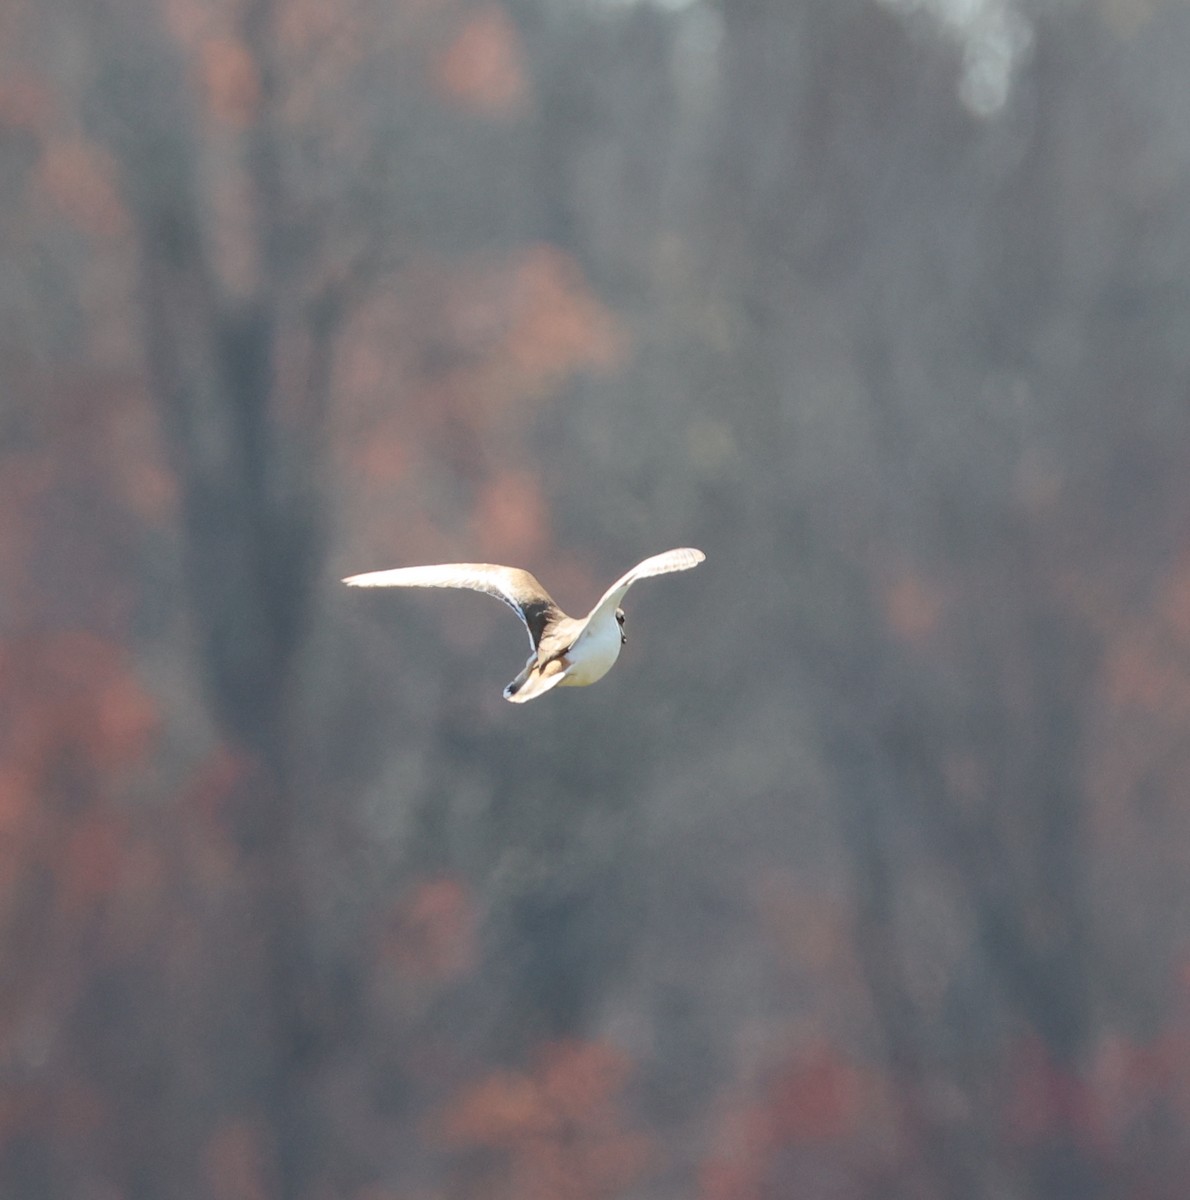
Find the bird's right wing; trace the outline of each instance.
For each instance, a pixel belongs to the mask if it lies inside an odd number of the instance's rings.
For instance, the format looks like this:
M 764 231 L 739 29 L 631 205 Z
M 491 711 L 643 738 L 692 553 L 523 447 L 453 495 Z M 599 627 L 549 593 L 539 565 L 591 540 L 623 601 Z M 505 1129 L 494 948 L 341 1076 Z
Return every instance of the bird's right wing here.
M 344 578 L 342 582 L 353 587 L 395 587 L 458 588 L 482 592 L 498 598 L 514 611 L 524 624 L 535 651 L 546 628 L 561 613 L 552 599 L 535 577 L 525 570 L 501 565 L 460 563 L 410 567 L 364 573 Z
M 666 573 L 691 569 L 705 560 L 705 553 L 695 548 L 681 548 L 667 551 L 651 557 L 636 565 L 607 590 L 587 618 L 588 625 L 595 623 L 599 616 L 608 610 L 617 607 L 630 587 L 639 579 Z

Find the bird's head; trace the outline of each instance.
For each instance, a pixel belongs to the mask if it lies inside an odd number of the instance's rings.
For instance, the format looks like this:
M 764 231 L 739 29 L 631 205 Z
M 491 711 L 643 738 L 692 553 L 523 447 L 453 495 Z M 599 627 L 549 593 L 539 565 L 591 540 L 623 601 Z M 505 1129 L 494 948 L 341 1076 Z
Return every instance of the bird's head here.
M 626 636 L 624 632 L 625 614 L 622 608 L 617 608 L 615 612 L 615 617 L 620 630 L 621 645 L 626 644 Z

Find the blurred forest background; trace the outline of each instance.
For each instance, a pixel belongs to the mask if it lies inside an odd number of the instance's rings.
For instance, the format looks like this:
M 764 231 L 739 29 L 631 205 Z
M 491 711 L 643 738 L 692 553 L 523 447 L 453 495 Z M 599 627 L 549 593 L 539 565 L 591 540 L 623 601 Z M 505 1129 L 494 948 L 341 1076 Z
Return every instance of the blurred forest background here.
M 1190 1164 L 1190 4 L 1158 0 L 5 0 L 0 28 L 0 1196 L 21 1200 L 1181 1200 Z M 417 562 L 488 559 L 526 566 L 580 614 L 616 574 L 650 553 L 689 543 L 708 552 L 703 568 L 632 592 L 625 656 L 605 682 L 517 708 L 499 697 L 525 656 L 524 633 L 501 607 L 475 595 L 349 594 L 339 575 Z

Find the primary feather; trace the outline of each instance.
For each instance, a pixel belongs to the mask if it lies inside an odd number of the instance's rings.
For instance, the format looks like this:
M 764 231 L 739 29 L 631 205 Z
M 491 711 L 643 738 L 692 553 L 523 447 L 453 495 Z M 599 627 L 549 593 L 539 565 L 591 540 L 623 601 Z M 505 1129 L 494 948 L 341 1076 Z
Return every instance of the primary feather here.
M 496 597 L 515 612 L 527 629 L 532 645 L 536 648 L 548 619 L 560 610 L 536 578 L 523 569 L 493 564 L 460 563 L 419 566 L 370 572 L 346 577 L 342 582 L 353 587 L 393 587 L 454 588 L 478 591 Z

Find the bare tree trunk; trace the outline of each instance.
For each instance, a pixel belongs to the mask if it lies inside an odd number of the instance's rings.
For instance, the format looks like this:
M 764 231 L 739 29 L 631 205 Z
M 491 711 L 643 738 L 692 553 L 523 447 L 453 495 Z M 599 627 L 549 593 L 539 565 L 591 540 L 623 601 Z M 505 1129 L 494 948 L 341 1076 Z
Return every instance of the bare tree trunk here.
M 264 1060 L 256 1064 L 256 1101 L 273 1145 L 278 1194 L 286 1200 L 305 1194 L 316 1153 L 305 1082 L 318 1034 L 312 1027 L 304 890 L 300 874 L 293 707 L 295 662 L 302 645 L 323 544 L 316 429 L 311 427 L 325 396 L 304 397 L 303 422 L 279 418 L 275 358 L 282 312 L 283 201 L 275 131 L 270 125 L 271 69 L 265 58 L 270 38 L 271 4 L 260 0 L 245 12 L 244 43 L 261 58 L 262 105 L 258 119 L 245 134 L 260 281 L 248 296 L 230 296 L 218 280 L 204 236 L 203 202 L 196 176 L 196 137 L 181 99 L 159 93 L 172 59 L 166 38 L 132 47 L 119 56 L 136 82 L 102 82 L 112 144 L 135 225 L 148 371 L 179 485 L 184 570 L 210 714 L 228 743 L 254 764 L 228 815 L 241 858 L 242 931 L 262 952 L 244 997 L 257 996 L 251 1036 Z M 309 385 L 326 393 L 330 339 L 325 311 L 314 333 Z M 159 96 L 165 116 L 153 108 Z

